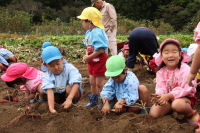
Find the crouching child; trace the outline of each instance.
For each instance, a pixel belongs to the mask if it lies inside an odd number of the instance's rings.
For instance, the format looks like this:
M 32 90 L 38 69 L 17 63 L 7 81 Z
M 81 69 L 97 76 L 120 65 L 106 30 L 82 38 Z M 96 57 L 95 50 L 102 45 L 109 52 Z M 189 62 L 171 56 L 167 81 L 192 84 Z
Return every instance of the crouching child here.
M 81 79 L 82 79 L 81 75 L 77 69 L 71 64 L 69 64 L 65 61 L 60 52 L 59 49 L 53 46 L 49 46 L 42 50 L 42 58 L 44 62 L 44 64 L 48 69 L 45 73 L 43 77 L 42 85 L 42 89 L 47 95 L 49 110 L 52 113 L 56 113 L 56 111 L 54 107 L 54 102 L 61 104 L 62 102 L 62 106 L 66 109 L 68 109 L 74 102 L 74 104 L 78 102 L 83 92 L 82 88 L 81 87 Z
M 149 97 L 147 88 L 143 85 L 139 85 L 139 82 L 135 74 L 132 72 L 127 71 L 127 69 L 125 65 L 125 60 L 126 59 L 121 56 L 117 55 L 109 58 L 106 63 L 106 70 L 107 68 L 105 75 L 111 77 L 108 81 L 104 86 L 102 91 L 100 94 L 103 100 L 103 104 L 102 111 L 105 114 L 110 113 L 113 104 L 114 106 L 112 110 L 116 112 L 117 113 L 121 112 L 130 111 L 137 112 L 141 110 L 141 108 L 135 104 L 136 102 L 140 100 L 147 106 L 148 106 L 148 99 Z

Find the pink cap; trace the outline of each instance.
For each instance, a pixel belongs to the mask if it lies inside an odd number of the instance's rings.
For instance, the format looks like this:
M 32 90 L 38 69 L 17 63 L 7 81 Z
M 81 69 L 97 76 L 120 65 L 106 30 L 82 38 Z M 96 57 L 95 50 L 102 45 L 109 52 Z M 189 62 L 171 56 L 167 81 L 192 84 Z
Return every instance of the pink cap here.
M 125 50 L 128 50 L 129 49 L 129 45 L 127 44 L 123 46 L 124 51 Z
M 37 69 L 33 67 L 29 67 L 26 63 L 18 62 L 20 63 L 14 63 L 10 65 L 6 71 L 6 73 L 1 76 L 1 79 L 4 81 L 8 82 L 13 81 L 18 78 L 23 77 L 27 79 L 32 79 L 36 78 L 37 74 Z
M 161 65 L 162 61 L 161 50 L 165 44 L 170 43 L 170 42 L 178 44 L 181 49 L 181 45 L 178 40 L 173 39 L 169 38 L 165 40 L 161 43 L 160 48 L 160 53 L 156 53 L 152 56 L 155 58 L 155 62 L 157 66 Z M 187 53 L 186 53 L 182 51 L 181 50 L 181 55 L 183 59 L 182 58 L 182 62 L 188 62 L 192 59 L 191 58 L 188 54 L 187 56 Z

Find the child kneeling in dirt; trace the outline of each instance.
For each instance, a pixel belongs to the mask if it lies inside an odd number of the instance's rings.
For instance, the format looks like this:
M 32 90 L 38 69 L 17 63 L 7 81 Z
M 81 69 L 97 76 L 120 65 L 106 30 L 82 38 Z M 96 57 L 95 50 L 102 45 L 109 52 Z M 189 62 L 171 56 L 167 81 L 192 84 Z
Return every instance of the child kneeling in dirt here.
M 15 85 L 21 85 L 19 89 L 25 92 L 25 96 L 24 99 L 25 101 L 29 101 L 35 97 L 36 92 L 39 92 L 40 94 L 44 94 L 42 90 L 41 91 L 42 77 L 44 73 L 37 69 L 33 67 L 29 67 L 26 63 L 18 62 L 20 63 L 14 63 L 10 65 L 6 71 L 6 73 L 1 76 L 1 79 L 6 82 L 6 84 L 10 87 L 15 87 Z
M 187 83 L 187 77 L 190 71 L 190 67 L 185 63 L 183 62 L 187 62 L 190 61 L 190 57 L 184 52 L 181 49 L 181 45 L 178 40 L 170 39 L 165 39 L 160 46 L 160 53 L 155 57 L 155 61 L 157 65 L 158 65 L 160 69 L 156 74 L 156 89 L 155 87 L 156 94 L 152 94 L 153 98 L 152 99 L 153 105 L 150 111 L 150 115 L 155 118 L 157 118 L 165 115 L 172 111 L 172 110 L 182 114 L 186 117 L 189 123 L 195 126 L 197 126 L 199 118 L 200 118 L 198 113 L 197 111 L 193 109 L 196 99 L 195 92 L 196 94 L 196 81 L 194 81 L 195 87 L 190 87 Z
M 6 71 L 7 67 L 8 69 L 9 63 L 13 63 L 17 62 L 17 59 L 12 52 L 0 46 L 0 70 L 2 71 Z
M 111 102 L 115 102 L 114 109 L 115 112 L 133 111 L 136 112 L 140 111 L 140 107 L 136 105 L 133 105 L 140 99 L 147 107 L 148 105 L 148 91 L 146 87 L 142 85 L 139 85 L 139 82 L 137 78 L 134 73 L 127 71 L 127 69 L 125 65 L 125 60 L 126 59 L 121 56 L 117 55 L 109 58 L 106 63 L 106 70 L 107 68 L 105 75 L 111 77 L 108 81 L 104 86 L 102 92 L 100 93 L 103 100 L 103 106 L 102 111 L 104 114 L 109 113 L 111 109 L 110 104 Z
M 82 78 L 80 73 L 79 72 L 72 64 L 67 64 L 69 63 L 65 62 L 58 48 L 57 48 L 53 46 L 49 46 L 42 50 L 42 58 L 45 64 L 44 64 L 48 69 L 47 71 L 43 77 L 42 85 L 42 89 L 47 95 L 49 110 L 52 113 L 56 113 L 56 111 L 54 108 L 54 100 L 55 98 L 55 102 L 59 104 L 63 103 L 64 109 L 68 109 L 74 102 L 74 104 L 78 102 L 83 92 L 82 88 L 81 87 L 81 82 Z

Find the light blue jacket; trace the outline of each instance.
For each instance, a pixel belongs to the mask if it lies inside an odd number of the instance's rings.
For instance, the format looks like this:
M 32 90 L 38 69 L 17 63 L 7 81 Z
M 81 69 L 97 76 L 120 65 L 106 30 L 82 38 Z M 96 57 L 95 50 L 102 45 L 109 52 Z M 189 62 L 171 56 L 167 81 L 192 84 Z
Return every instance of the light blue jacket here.
M 81 87 L 81 83 L 82 77 L 77 68 L 76 68 L 71 64 L 66 63 L 68 62 L 63 61 L 63 71 L 58 75 L 56 75 L 52 73 L 47 69 L 47 70 L 44 75 L 42 81 L 42 89 L 46 94 L 46 90 L 49 89 L 53 89 L 54 93 L 62 93 L 66 90 L 66 86 L 69 85 L 72 87 L 74 83 L 79 83 L 79 90 L 81 93 L 82 95 L 83 91 Z
M 116 96 L 117 100 L 124 99 L 125 99 L 127 105 L 133 105 L 139 98 L 138 88 L 139 86 L 139 82 L 135 74 L 131 72 L 128 71 L 126 77 L 124 81 L 120 83 L 115 82 L 111 77 L 106 84 L 105 84 L 101 93 L 100 94 L 102 98 L 108 98 L 110 100 L 114 99 Z

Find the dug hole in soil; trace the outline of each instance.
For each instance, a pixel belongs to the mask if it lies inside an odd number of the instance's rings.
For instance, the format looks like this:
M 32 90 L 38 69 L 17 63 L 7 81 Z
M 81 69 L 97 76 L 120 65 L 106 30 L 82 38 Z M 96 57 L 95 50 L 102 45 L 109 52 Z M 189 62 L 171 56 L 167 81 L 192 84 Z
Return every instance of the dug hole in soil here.
M 49 113 L 47 103 L 36 103 L 31 106 L 31 112 L 41 115 L 38 117 L 29 117 L 24 115 L 17 120 L 10 122 L 22 113 L 26 104 L 21 102 L 0 103 L 0 133 L 59 133 L 98 133 L 162 133 L 190 133 L 194 132 L 194 128 L 190 125 L 180 116 L 174 113 L 157 119 L 152 119 L 147 115 L 141 114 L 137 114 L 130 112 L 119 114 L 111 113 L 107 115 L 103 115 L 99 109 L 95 107 L 93 108 L 87 108 L 83 106 L 88 102 L 88 95 L 90 91 L 87 68 L 87 64 L 85 64 L 75 61 L 77 62 L 72 62 L 79 70 L 83 77 L 83 81 L 82 88 L 84 89 L 84 93 L 81 99 L 76 106 L 73 107 L 66 111 L 62 109 L 59 105 L 56 105 L 56 109 L 60 113 L 53 115 Z M 154 93 L 155 85 L 155 80 L 154 82 L 155 75 L 150 74 L 144 69 L 142 69 L 136 66 L 135 74 L 136 74 L 141 84 L 146 85 L 148 89 L 150 94 Z M 5 83 L 0 80 L 0 100 L 8 93 L 13 91 L 13 89 L 7 87 Z M 40 68 L 40 61 L 34 62 L 28 65 Z M 23 94 L 20 90 L 18 97 L 22 98 Z M 197 104 L 196 107 L 197 110 Z

